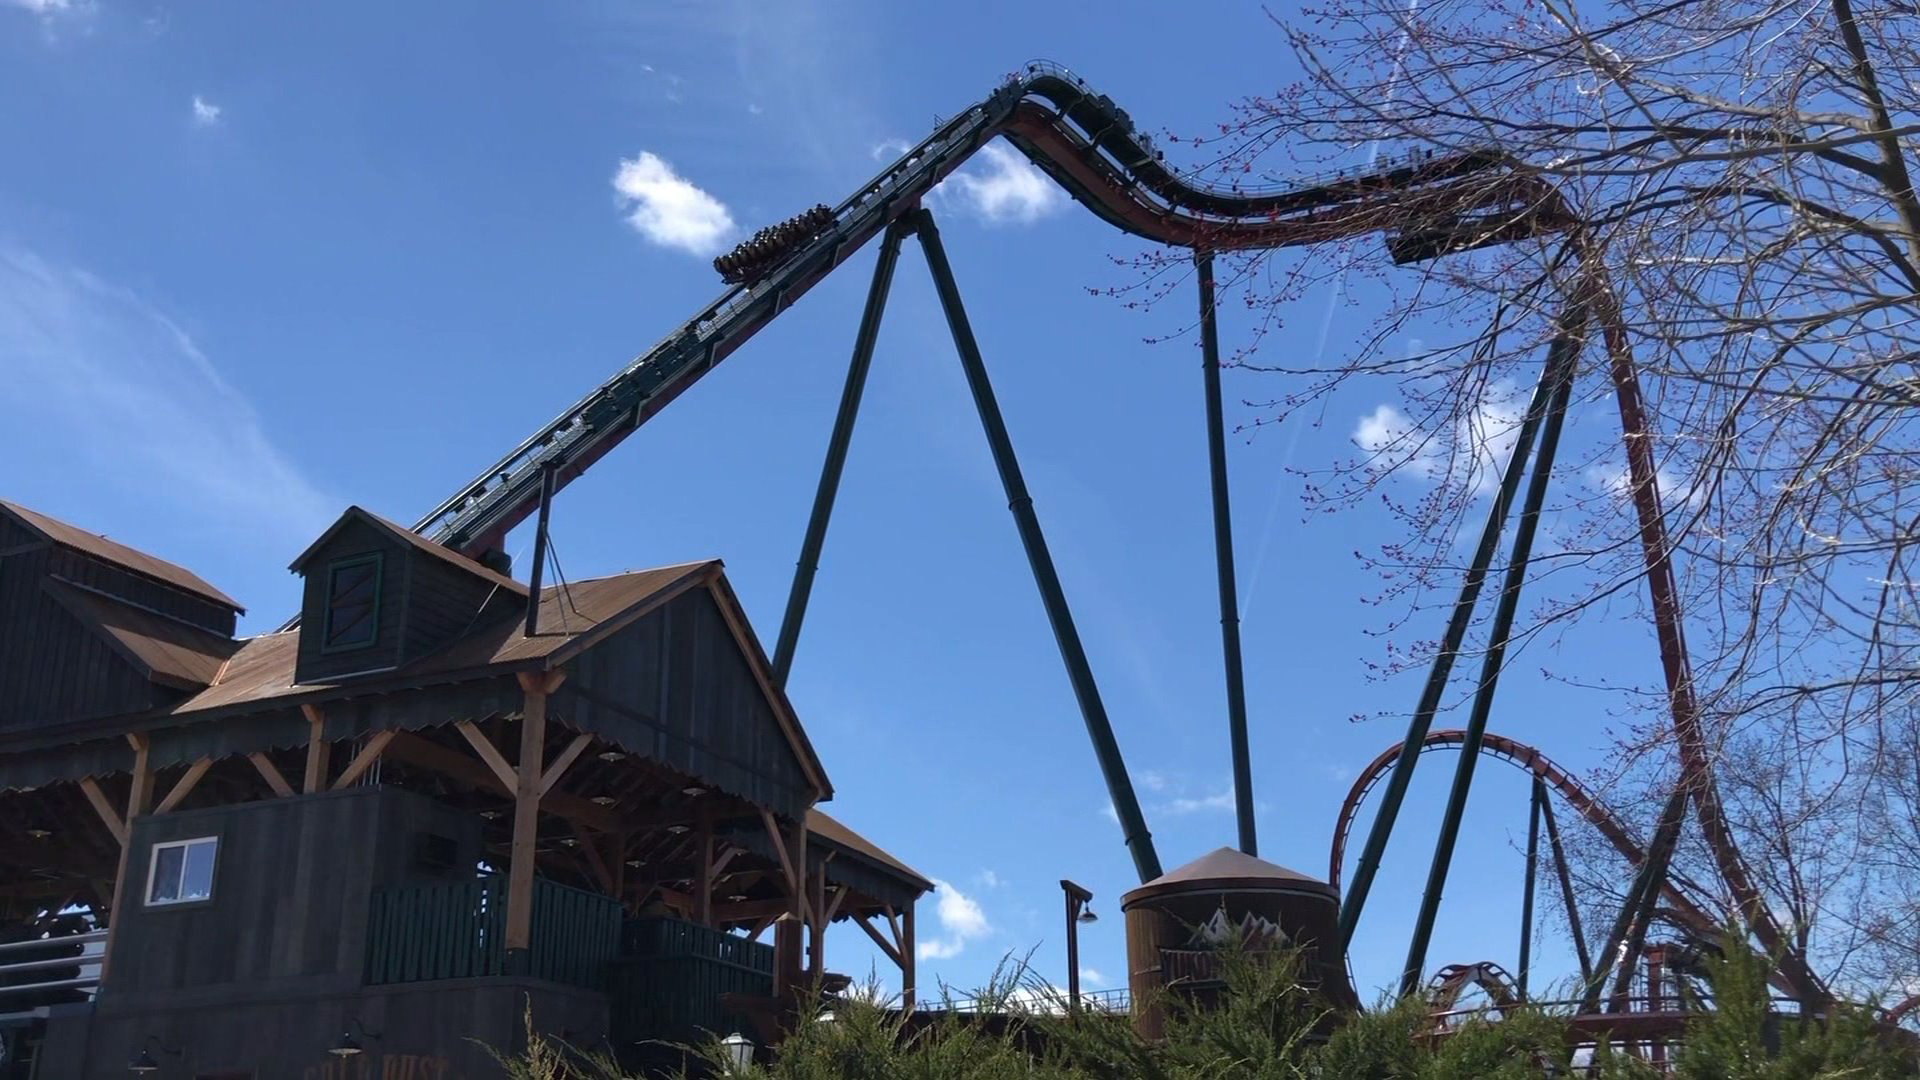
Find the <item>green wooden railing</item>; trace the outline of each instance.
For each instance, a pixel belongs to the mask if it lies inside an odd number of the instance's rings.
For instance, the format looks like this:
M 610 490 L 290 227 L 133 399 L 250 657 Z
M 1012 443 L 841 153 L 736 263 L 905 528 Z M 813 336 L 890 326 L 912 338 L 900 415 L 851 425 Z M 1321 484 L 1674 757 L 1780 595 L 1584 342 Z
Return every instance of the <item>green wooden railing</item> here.
M 505 880 L 492 875 L 464 881 L 401 886 L 375 891 L 371 900 L 365 981 L 370 985 L 499 975 L 505 973 Z M 536 978 L 603 990 L 608 966 L 618 953 L 621 931 L 621 910 L 617 900 L 536 878 L 534 889 L 528 975 Z
M 723 995 L 770 996 L 773 989 L 774 949 L 770 946 L 673 918 L 629 919 L 621 933 L 621 957 L 610 967 L 608 988 L 612 1037 L 617 1044 L 647 1040 L 691 1042 L 710 1036 L 723 1036 L 742 1027 L 745 1022 L 722 1005 Z

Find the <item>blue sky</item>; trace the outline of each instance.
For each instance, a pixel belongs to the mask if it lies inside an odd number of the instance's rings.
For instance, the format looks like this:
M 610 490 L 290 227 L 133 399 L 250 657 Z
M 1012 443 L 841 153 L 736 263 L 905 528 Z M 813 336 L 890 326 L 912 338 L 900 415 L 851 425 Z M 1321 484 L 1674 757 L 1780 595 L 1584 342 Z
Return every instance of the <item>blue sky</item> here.
M 686 2 L 551 5 L 160 3 L 149 0 L 0 0 L 0 327 L 0 437 L 8 497 L 192 566 L 249 605 L 248 630 L 270 629 L 296 602 L 286 563 L 349 502 L 409 522 L 721 290 L 706 258 L 749 230 L 853 190 L 890 146 L 916 139 L 1036 55 L 1070 64 L 1151 128 L 1205 131 L 1238 95 L 1274 91 L 1293 75 L 1280 33 L 1254 4 L 1107 3 L 1093 20 L 1078 5 Z M 1010 950 L 1061 977 L 1059 877 L 1086 883 L 1103 918 L 1082 939 L 1090 984 L 1124 983 L 1118 895 L 1132 883 L 1128 860 L 917 249 L 903 256 L 790 690 L 839 790 L 831 811 L 946 886 L 922 907 L 923 981 L 973 986 Z M 1131 280 L 1111 259 L 1140 250 L 1002 151 L 981 156 L 935 202 L 965 299 L 1164 862 L 1170 868 L 1233 840 L 1197 353 L 1190 342 L 1142 343 L 1188 322 L 1191 298 L 1142 314 L 1088 291 Z M 1401 721 L 1348 718 L 1412 707 L 1416 679 L 1373 680 L 1387 614 L 1362 602 L 1379 587 L 1353 554 L 1394 539 L 1394 522 L 1370 506 L 1308 518 L 1286 467 L 1326 468 L 1396 400 L 1382 385 L 1334 399 L 1321 426 L 1237 434 L 1231 447 L 1262 855 L 1322 876 L 1334 811 L 1357 769 L 1397 738 Z M 864 253 L 567 491 L 555 509 L 554 546 L 572 578 L 719 555 L 766 642 L 772 643 L 866 285 Z M 1518 772 L 1482 768 L 1431 961 L 1514 960 L 1526 790 Z M 1542 678 L 1601 657 L 1654 673 L 1654 647 L 1640 625 L 1594 625 L 1527 651 L 1508 674 L 1493 726 L 1580 768 L 1597 760 L 1616 701 Z M 1452 759 L 1427 758 L 1352 955 L 1363 995 L 1389 981 L 1403 953 Z M 1285 389 L 1276 375 L 1228 371 L 1229 420 L 1248 425 Z M 1312 356 L 1332 296 L 1310 295 L 1264 348 Z M 837 969 L 864 974 L 876 956 L 859 933 L 837 930 L 829 952 Z M 1367 297 L 1334 307 L 1328 349 L 1357 333 Z M 1547 943 L 1543 974 L 1568 971 L 1567 948 Z M 1229 347 L 1245 334 L 1229 307 L 1222 330 Z

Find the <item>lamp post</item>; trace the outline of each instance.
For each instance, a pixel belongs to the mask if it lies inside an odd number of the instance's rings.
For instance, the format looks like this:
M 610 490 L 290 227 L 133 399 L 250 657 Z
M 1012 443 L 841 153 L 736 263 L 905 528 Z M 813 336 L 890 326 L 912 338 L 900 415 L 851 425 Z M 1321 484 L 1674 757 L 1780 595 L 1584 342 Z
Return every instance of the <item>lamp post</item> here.
M 731 1075 L 744 1076 L 752 1064 L 755 1048 L 751 1040 L 736 1031 L 721 1041 L 721 1045 L 727 1057 Z
M 1069 880 L 1063 879 L 1059 882 L 1065 895 L 1067 944 L 1068 984 L 1070 1011 L 1078 1012 L 1080 997 L 1078 931 L 1079 924 L 1097 922 L 1097 917 L 1089 906 L 1093 894 L 1085 888 Z

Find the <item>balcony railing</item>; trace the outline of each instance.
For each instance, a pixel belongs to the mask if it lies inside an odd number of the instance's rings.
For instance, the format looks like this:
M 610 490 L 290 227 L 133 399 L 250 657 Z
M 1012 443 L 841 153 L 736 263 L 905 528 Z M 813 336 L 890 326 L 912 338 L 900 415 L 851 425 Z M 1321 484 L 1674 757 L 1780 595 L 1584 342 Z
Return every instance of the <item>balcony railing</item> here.
M 500 975 L 505 973 L 505 880 L 491 875 L 463 881 L 404 886 L 378 890 L 373 895 L 368 930 L 366 982 L 371 985 Z M 604 989 L 607 968 L 619 949 L 621 908 L 616 900 L 537 878 L 534 885 L 528 976 L 594 989 Z
M 24 1012 L 47 1004 L 88 999 L 98 987 L 106 930 L 0 943 L 0 1014 Z
M 621 957 L 610 967 L 611 1034 L 616 1042 L 647 1040 L 693 1041 L 706 1036 L 724 1036 L 745 1022 L 726 1008 L 722 999 L 730 993 L 750 997 L 772 995 L 774 951 L 771 946 L 674 918 L 629 919 L 621 933 Z

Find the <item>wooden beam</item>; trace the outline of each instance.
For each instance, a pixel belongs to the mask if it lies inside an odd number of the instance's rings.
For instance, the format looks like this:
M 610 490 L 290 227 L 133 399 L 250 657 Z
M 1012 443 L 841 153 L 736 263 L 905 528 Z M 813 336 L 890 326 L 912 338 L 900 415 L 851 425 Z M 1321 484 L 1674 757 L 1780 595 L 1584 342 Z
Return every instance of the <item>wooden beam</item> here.
M 777 920 L 778 915 L 769 915 L 756 922 L 747 936 L 747 940 L 756 941 L 765 930 Z
M 810 904 L 808 966 L 809 975 L 816 980 L 825 973 L 825 937 L 827 925 L 824 915 L 826 910 L 825 887 L 825 862 L 815 866 L 809 876 L 808 900 Z
M 135 751 L 135 760 L 132 771 L 125 819 L 130 829 L 133 818 L 149 812 L 154 777 L 150 762 L 150 741 L 146 735 L 138 733 L 127 733 L 127 739 Z
M 303 704 L 301 708 L 309 723 L 309 734 L 303 782 L 303 792 L 311 794 L 326 790 L 330 760 L 331 744 L 326 737 L 324 713 L 318 705 Z
M 909 904 L 904 913 L 904 931 L 899 951 L 902 969 L 902 993 L 903 1009 L 910 1013 L 915 1007 L 915 997 L 917 990 L 914 906 Z
M 522 974 L 514 969 L 530 946 L 532 901 L 537 839 L 537 823 L 543 775 L 543 758 L 548 699 L 547 680 L 538 673 L 521 673 L 519 677 L 523 692 L 520 744 L 514 791 L 515 802 L 509 870 L 504 945 L 510 955 L 509 974 Z
M 461 781 L 473 787 L 513 796 L 513 786 L 503 785 L 488 767 L 474 757 L 411 733 L 399 733 L 387 751 L 389 756 Z M 609 810 L 580 797 L 556 793 L 542 799 L 542 808 L 550 813 L 578 822 L 598 832 L 609 833 L 622 831 L 628 823 Z
M 576 736 L 553 760 L 540 778 L 540 794 L 543 796 L 551 792 L 567 770 L 592 743 L 593 737 L 585 732 Z
M 121 846 L 127 843 L 127 830 L 125 822 L 115 810 L 96 781 L 91 777 L 83 777 L 79 782 L 79 786 L 87 799 L 115 839 Z
M 762 807 L 759 812 L 763 824 L 784 876 L 786 886 L 790 894 L 797 894 L 801 892 L 793 862 L 789 854 L 785 840 L 771 812 Z
M 722 878 L 723 872 L 733 859 L 741 853 L 743 848 L 729 846 L 714 860 L 710 873 L 712 877 L 716 882 Z
M 373 733 L 363 748 L 354 758 L 332 785 L 333 790 L 343 790 L 355 782 L 378 761 L 398 732 L 394 728 Z
M 134 752 L 128 797 L 111 902 L 109 906 L 108 939 L 104 944 L 99 975 L 103 986 L 107 984 L 122 913 L 128 901 L 127 894 L 128 874 L 132 847 L 130 840 L 135 819 L 146 812 L 150 804 L 153 778 L 149 738 L 143 733 L 128 732 L 126 738 Z
M 157 815 L 167 813 L 176 807 L 191 793 L 213 764 L 212 758 L 208 757 L 195 760 L 151 813 Z
M 265 753 L 255 752 L 247 755 L 249 760 L 277 797 L 290 797 L 296 794 L 279 769 Z
M 505 789 L 512 790 L 516 783 L 514 767 L 510 765 L 492 742 L 471 721 L 461 720 L 453 726 L 473 748 L 483 762 L 489 767 Z
M 846 885 L 834 886 L 832 899 L 825 906 L 825 912 L 821 917 L 820 922 L 823 927 L 831 923 L 836 916 L 844 901 L 850 893 L 850 889 Z
M 577 844 L 583 851 L 590 868 L 603 889 L 610 895 L 618 896 L 614 877 L 595 844 L 595 839 L 587 833 L 579 823 L 568 821 Z
M 888 958 L 898 966 L 903 966 L 900 954 L 896 944 L 889 943 L 884 935 L 869 922 L 867 917 L 863 915 L 855 915 L 853 920 Z
M 694 921 L 704 926 L 712 926 L 712 896 L 714 884 L 714 862 L 713 851 L 714 837 L 712 815 L 703 809 L 699 816 L 698 831 L 698 849 L 695 854 L 697 866 L 694 888 L 695 912 Z

